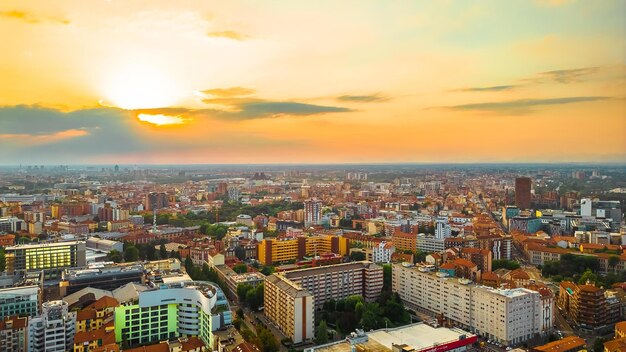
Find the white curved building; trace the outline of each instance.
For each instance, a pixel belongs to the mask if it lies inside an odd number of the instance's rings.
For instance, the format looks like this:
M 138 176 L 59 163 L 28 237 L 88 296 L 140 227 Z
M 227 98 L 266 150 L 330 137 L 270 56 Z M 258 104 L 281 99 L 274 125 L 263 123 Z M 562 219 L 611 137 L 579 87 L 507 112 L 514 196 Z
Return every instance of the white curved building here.
M 213 337 L 212 332 L 231 324 L 232 317 L 229 305 L 221 289 L 215 283 L 192 281 L 167 285 L 163 284 L 153 289 L 139 293 L 138 301 L 128 305 L 117 307 L 115 311 L 115 324 L 116 342 L 126 346 L 166 340 L 187 336 L 198 336 L 209 346 L 213 346 Z
M 68 303 L 60 300 L 47 302 L 42 304 L 42 315 L 29 319 L 28 346 L 28 351 L 39 352 L 63 352 L 72 349 L 74 340 L 75 331 L 76 313 L 68 311 Z

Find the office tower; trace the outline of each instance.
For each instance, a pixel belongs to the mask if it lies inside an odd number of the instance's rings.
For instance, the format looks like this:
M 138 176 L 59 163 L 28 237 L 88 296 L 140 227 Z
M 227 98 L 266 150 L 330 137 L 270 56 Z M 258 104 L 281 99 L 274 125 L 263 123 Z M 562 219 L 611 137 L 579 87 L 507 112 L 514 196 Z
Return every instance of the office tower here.
M 592 203 L 591 199 L 586 198 L 582 198 L 580 202 L 580 214 L 581 216 L 590 217 L 592 214 Z
M 146 195 L 145 204 L 145 211 L 152 211 L 155 209 L 160 209 L 168 207 L 169 203 L 167 194 L 162 192 L 152 192 Z
M 50 301 L 42 304 L 42 314 L 35 318 L 30 319 L 29 324 L 28 341 L 28 351 L 33 352 L 62 352 L 73 349 L 73 342 L 75 334 L 75 329 L 76 313 L 68 311 L 68 303 L 63 301 Z
M 321 223 L 322 211 L 322 201 L 314 198 L 304 201 L 304 213 L 305 217 L 304 221 L 306 226 L 318 225 Z
M 184 282 L 186 283 L 162 284 L 157 289 L 144 291 L 139 294 L 138 301 L 133 304 L 122 305 L 115 308 L 115 335 L 117 344 L 125 341 L 132 346 L 160 340 L 166 340 L 184 336 L 198 336 L 208 346 L 214 346 L 213 332 L 231 324 L 232 318 L 229 305 L 224 294 L 218 286 L 207 282 Z
M 314 338 L 314 328 L 315 324 L 314 317 L 314 297 L 310 292 L 281 275 L 274 274 L 267 277 L 265 281 L 264 292 L 264 313 L 284 334 L 292 339 L 294 343 L 300 343 Z
M 531 206 L 531 179 L 528 177 L 518 177 L 515 181 L 515 204 L 518 208 L 523 209 L 529 209 Z
M 60 269 L 69 267 L 86 266 L 85 241 L 71 241 L 69 242 L 63 242 L 20 245 L 5 247 L 6 259 L 6 272 L 11 273 L 21 270 L 44 270 L 47 272 L 54 272 Z

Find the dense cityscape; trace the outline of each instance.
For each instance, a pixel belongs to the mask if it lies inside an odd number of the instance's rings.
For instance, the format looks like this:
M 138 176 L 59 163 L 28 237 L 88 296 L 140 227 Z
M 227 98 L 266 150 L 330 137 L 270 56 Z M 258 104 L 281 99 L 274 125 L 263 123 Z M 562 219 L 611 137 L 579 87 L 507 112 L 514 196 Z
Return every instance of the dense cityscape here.
M 626 344 L 626 230 L 623 219 L 626 190 L 626 170 L 622 166 L 574 165 L 405 165 L 295 166 L 55 166 L 25 165 L 2 168 L 0 180 L 0 320 L 0 350 L 13 351 L 370 351 L 526 350 L 541 351 L 613 350 Z
M 424 0 L 402 1 L 368 0 L 203 0 L 1 0 L 0 5 L 0 325 L 0 352 L 626 352 L 626 0 Z

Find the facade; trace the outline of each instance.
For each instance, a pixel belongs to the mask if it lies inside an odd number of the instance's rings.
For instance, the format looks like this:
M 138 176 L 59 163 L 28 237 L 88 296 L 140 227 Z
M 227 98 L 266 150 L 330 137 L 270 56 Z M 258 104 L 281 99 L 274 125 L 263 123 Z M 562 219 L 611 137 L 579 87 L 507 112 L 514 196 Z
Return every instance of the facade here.
M 394 252 L 395 252 L 395 248 L 391 242 L 388 243 L 383 241 L 376 246 L 371 249 L 371 259 L 367 259 L 377 263 L 387 263 L 391 262 L 391 258 Z
M 531 179 L 528 177 L 518 177 L 515 181 L 515 205 L 520 209 L 529 209 L 531 206 Z
M 67 303 L 63 301 L 50 301 L 42 304 L 42 314 L 35 318 L 29 319 L 28 346 L 28 351 L 37 352 L 62 352 L 73 349 L 73 344 L 75 333 L 75 322 L 76 316 L 74 312 L 69 312 Z
M 1 319 L 11 316 L 25 316 L 34 317 L 38 315 L 40 311 L 42 293 L 40 286 L 25 286 L 23 287 L 13 287 L 2 289 L 0 289 L 0 319 Z
M 36 270 L 55 271 L 60 268 L 75 267 L 85 266 L 86 262 L 85 241 L 72 241 L 70 242 L 63 242 L 20 245 L 5 247 L 6 259 L 6 271 L 9 273 L 22 270 Z
M 423 252 L 431 253 L 434 252 L 443 252 L 446 248 L 446 243 L 445 239 L 440 239 L 430 235 L 420 234 L 417 237 L 417 249 Z
M 319 235 L 315 236 L 303 236 L 295 238 L 281 239 L 265 239 L 260 242 L 257 247 L 259 261 L 264 265 L 270 265 L 274 263 L 278 263 L 292 261 L 301 259 L 306 256 L 318 255 L 328 253 L 334 253 L 343 256 L 348 255 L 349 249 L 349 240 L 341 236 L 327 235 Z
M 11 316 L 0 320 L 0 351 L 28 352 L 28 342 L 27 338 L 28 326 L 28 318 L 26 317 Z
M 322 218 L 322 201 L 317 199 L 309 199 L 304 201 L 304 220 L 305 226 L 320 225 Z
M 314 320 L 315 304 L 314 296 L 307 290 L 281 275 L 274 274 L 267 277 L 265 281 L 264 292 L 264 313 L 286 336 L 291 338 L 294 343 L 299 343 L 313 339 L 315 322 Z
M 92 249 L 100 250 L 102 251 L 109 252 L 113 250 L 123 253 L 123 243 L 118 241 L 109 240 L 105 239 L 101 239 L 96 237 L 92 237 L 86 240 L 86 247 Z
M 451 227 L 447 217 L 438 217 L 435 221 L 435 238 L 442 240 L 451 236 Z
M 315 296 L 315 308 L 320 309 L 326 301 L 343 299 L 349 296 L 356 295 L 362 296 L 368 302 L 373 302 L 379 297 L 382 290 L 383 282 L 383 268 L 371 262 L 365 261 L 361 261 L 310 268 L 294 270 L 278 274 L 283 276 L 294 283 L 299 285 Z
M 393 291 L 398 292 L 405 305 L 428 314 L 439 316 L 450 323 L 491 339 L 507 345 L 520 343 L 534 337 L 541 332 L 541 299 L 538 292 L 522 288 L 504 290 L 472 284 L 471 280 L 454 278 L 443 272 L 434 272 L 434 266 L 415 266 L 406 264 L 394 264 L 392 268 L 392 281 Z
M 395 231 L 392 236 L 392 240 L 394 245 L 397 250 L 408 250 L 412 252 L 415 252 L 417 248 L 417 234 L 408 233 L 397 231 Z
M 168 207 L 169 203 L 167 194 L 162 192 L 152 192 L 147 194 L 145 200 L 145 211 L 152 211 L 156 209 L 160 209 Z
M 140 292 L 137 303 L 124 305 L 115 308 L 115 334 L 116 342 L 131 345 L 143 344 L 153 341 L 171 339 L 182 336 L 198 336 L 207 346 L 213 346 L 213 331 L 231 324 L 232 318 L 227 299 L 217 285 L 207 282 L 186 282 L 167 285 L 163 284 L 157 289 Z

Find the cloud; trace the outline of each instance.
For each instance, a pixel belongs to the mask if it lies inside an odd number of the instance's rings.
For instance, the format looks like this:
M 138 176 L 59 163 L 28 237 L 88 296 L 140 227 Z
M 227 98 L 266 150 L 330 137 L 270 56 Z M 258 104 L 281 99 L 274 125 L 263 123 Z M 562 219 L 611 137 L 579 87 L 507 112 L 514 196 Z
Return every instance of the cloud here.
M 221 97 L 225 98 L 245 96 L 251 95 L 256 93 L 256 90 L 250 88 L 238 87 L 231 87 L 229 88 L 222 88 L 210 89 L 204 90 L 199 93 L 201 93 L 208 96 Z
M 378 93 L 374 94 L 368 95 L 344 95 L 337 97 L 337 100 L 349 102 L 381 102 L 389 100 L 389 97 L 387 97 Z
M 208 38 L 209 37 L 216 38 L 221 38 L 234 40 L 241 41 L 248 39 L 248 36 L 238 32 L 231 30 L 226 30 L 224 31 L 214 31 L 207 33 Z
M 209 115 L 217 118 L 239 120 L 263 118 L 283 116 L 306 116 L 319 114 L 343 112 L 348 112 L 353 110 L 344 107 L 328 106 L 287 101 L 271 101 L 250 96 L 255 93 L 254 89 L 239 87 L 234 87 L 230 88 L 207 89 L 200 92 L 208 97 L 201 100 L 206 104 L 219 106 L 215 109 L 202 109 L 193 111 L 192 114 Z
M 533 107 L 553 105 L 560 105 L 584 102 L 588 102 L 611 99 L 609 97 L 599 96 L 581 96 L 579 97 L 569 97 L 545 99 L 527 99 L 498 102 L 491 102 L 459 105 L 448 107 L 449 109 L 465 111 L 474 111 L 495 112 L 519 114 L 529 113 Z
M 211 152 L 221 155 L 237 151 L 247 153 L 273 149 L 278 146 L 293 148 L 305 147 L 306 141 L 287 138 L 274 139 L 256 131 L 252 132 L 241 130 L 233 123 L 227 123 L 226 118 L 248 118 L 238 114 L 249 114 L 256 116 L 263 113 L 252 108 L 235 113 L 208 109 L 165 108 L 161 109 L 128 110 L 113 108 L 84 109 L 66 112 L 47 107 L 19 105 L 15 106 L 0 106 L 0 164 L 29 162 L 46 163 L 92 163 L 101 161 L 116 162 L 123 160 L 135 162 L 148 162 L 181 161 L 181 155 L 194 155 L 196 161 Z M 189 120 L 189 124 L 176 124 L 176 128 L 155 126 L 160 120 L 141 122 L 138 117 L 141 113 L 156 116 L 163 114 Z M 306 114 L 303 107 L 280 106 L 269 109 L 265 113 L 280 111 L 296 114 Z M 223 122 L 214 124 L 216 118 L 223 118 Z M 180 134 L 179 129 L 186 129 Z
M 26 23 L 33 24 L 37 24 L 45 22 L 50 22 L 60 24 L 68 24 L 71 22 L 68 20 L 63 18 L 53 17 L 41 17 L 29 12 L 22 11 L 18 10 L 10 10 L 8 11 L 0 11 L 0 17 L 16 20 Z
M 460 89 L 454 90 L 456 91 L 469 92 L 489 92 L 506 91 L 514 89 L 518 87 L 518 85 L 502 85 L 498 86 L 478 87 L 472 87 Z
M 600 67 L 587 67 L 583 68 L 571 69 L 556 70 L 544 72 L 539 73 L 537 78 L 530 78 L 526 80 L 531 81 L 537 83 L 555 82 L 559 83 L 564 84 L 574 83 L 582 81 L 582 77 L 590 75 L 595 73 L 599 71 Z

